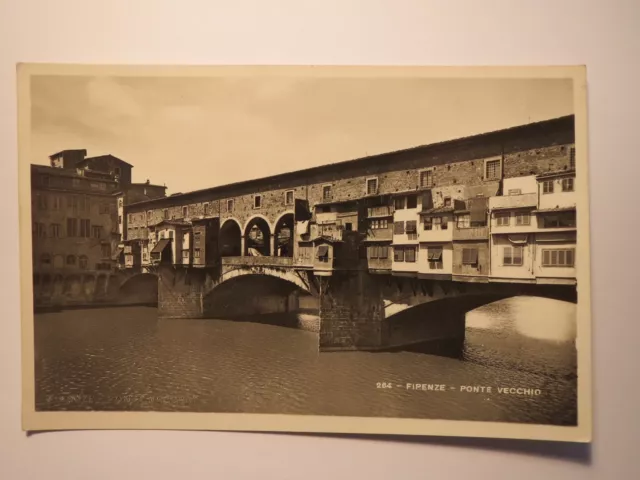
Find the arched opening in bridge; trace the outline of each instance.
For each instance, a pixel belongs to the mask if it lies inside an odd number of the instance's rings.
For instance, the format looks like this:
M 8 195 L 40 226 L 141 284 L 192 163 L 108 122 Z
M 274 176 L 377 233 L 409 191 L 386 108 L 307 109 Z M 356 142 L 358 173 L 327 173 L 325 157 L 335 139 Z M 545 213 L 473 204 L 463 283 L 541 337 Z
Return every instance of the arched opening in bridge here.
M 282 216 L 277 222 L 274 229 L 275 245 L 275 255 L 282 257 L 293 257 L 294 239 L 293 241 L 294 221 L 294 216 L 291 212 Z
M 413 351 L 454 357 L 473 362 L 505 367 L 509 362 L 514 369 L 526 368 L 534 372 L 538 369 L 554 370 L 558 361 L 562 363 L 565 374 L 571 375 L 571 365 L 575 366 L 576 312 L 575 296 L 542 289 L 539 295 L 514 294 L 494 292 L 459 294 L 402 308 L 401 303 L 388 305 L 386 311 L 397 312 L 387 316 L 384 326 L 391 349 Z
M 267 221 L 260 217 L 253 217 L 248 223 L 245 229 L 245 250 L 244 254 L 250 256 L 271 256 L 271 232 L 270 227 Z
M 220 230 L 219 241 L 219 247 L 221 256 L 240 256 L 242 253 L 241 241 L 242 235 L 241 229 L 238 223 L 234 220 L 231 219 L 224 222 Z
M 318 299 L 307 292 L 294 283 L 274 276 L 261 274 L 251 274 L 238 276 L 230 279 L 217 286 L 206 295 L 202 301 L 206 318 L 250 322 L 296 328 L 318 332 L 320 324 Z
M 118 294 L 119 302 L 123 304 L 133 304 L 156 305 L 158 301 L 158 276 L 148 273 L 142 273 L 131 277 L 124 281 L 120 287 Z

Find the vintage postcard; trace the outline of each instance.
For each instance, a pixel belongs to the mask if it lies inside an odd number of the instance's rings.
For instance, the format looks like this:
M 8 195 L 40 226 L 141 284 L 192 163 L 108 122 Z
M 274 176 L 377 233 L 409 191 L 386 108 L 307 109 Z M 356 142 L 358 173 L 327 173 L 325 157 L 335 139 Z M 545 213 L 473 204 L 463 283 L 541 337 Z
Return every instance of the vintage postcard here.
M 586 442 L 591 440 L 591 340 L 586 72 L 584 67 L 146 67 L 19 64 L 18 68 L 20 223 L 23 347 L 23 429 L 193 429 L 494 437 Z

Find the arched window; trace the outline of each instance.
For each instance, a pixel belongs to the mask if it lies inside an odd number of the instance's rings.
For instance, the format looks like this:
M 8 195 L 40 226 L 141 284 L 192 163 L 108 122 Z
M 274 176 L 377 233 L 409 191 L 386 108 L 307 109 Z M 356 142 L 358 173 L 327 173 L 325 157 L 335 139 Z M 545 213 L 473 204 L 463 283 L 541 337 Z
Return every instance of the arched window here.
M 69 266 L 74 266 L 76 263 L 76 257 L 73 255 L 68 255 L 66 258 L 66 264 Z
M 51 264 L 51 257 L 49 254 L 45 253 L 40 256 L 40 262 L 42 266 L 50 266 Z
M 86 269 L 87 268 L 88 260 L 87 256 L 84 255 L 80 255 L 78 261 L 79 259 L 79 268 L 84 269 Z

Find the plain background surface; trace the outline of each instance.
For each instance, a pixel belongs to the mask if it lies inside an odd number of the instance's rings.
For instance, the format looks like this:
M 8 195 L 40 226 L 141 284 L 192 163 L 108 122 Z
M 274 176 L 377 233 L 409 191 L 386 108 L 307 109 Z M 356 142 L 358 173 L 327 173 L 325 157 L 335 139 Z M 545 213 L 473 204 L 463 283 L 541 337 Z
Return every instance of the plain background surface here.
M 310 2 L 299 0 L 245 1 L 93 0 L 0 0 L 0 163 L 4 182 L 2 194 L 2 313 L 0 329 L 0 479 L 41 478 L 60 479 L 109 478 L 373 478 L 612 479 L 640 478 L 636 443 L 640 438 L 638 373 L 640 328 L 636 309 L 637 259 L 634 254 L 637 236 L 637 166 L 639 150 L 638 83 L 640 2 L 633 1 L 525 1 L 329 0 Z M 338 438 L 329 436 L 203 432 L 66 432 L 25 435 L 20 429 L 20 337 L 18 272 L 15 63 L 19 62 L 171 64 L 336 64 L 509 65 L 584 64 L 588 65 L 594 358 L 594 442 L 592 446 L 508 441 L 445 439 Z

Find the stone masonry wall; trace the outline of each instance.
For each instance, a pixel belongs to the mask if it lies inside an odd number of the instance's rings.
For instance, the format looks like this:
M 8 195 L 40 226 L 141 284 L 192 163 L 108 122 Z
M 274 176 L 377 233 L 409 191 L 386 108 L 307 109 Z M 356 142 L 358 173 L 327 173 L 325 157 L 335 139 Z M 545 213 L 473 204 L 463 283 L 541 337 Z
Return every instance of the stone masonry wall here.
M 158 314 L 159 318 L 201 318 L 203 314 L 202 302 L 203 294 L 205 287 L 205 273 L 195 269 L 175 269 L 171 267 L 162 267 L 159 269 L 158 288 Z
M 416 190 L 420 187 L 420 171 L 429 168 L 433 173 L 433 186 L 438 187 L 462 186 L 469 187 L 481 187 L 491 182 L 484 178 L 485 159 L 502 158 L 502 178 L 568 169 L 570 164 L 570 151 L 573 146 L 573 125 L 558 126 L 528 126 L 529 132 L 516 134 L 497 132 L 488 136 L 485 141 L 463 139 L 457 144 L 423 150 L 419 148 L 364 159 L 360 162 L 328 167 L 310 174 L 303 172 L 226 187 L 221 190 L 201 191 L 127 206 L 127 212 L 134 214 L 129 227 L 144 226 L 157 223 L 165 218 L 164 209 L 168 210 L 168 219 L 185 219 L 204 215 L 205 204 L 209 205 L 206 217 L 220 217 L 221 223 L 228 218 L 233 218 L 244 228 L 252 217 L 261 216 L 269 221 L 272 232 L 277 221 L 284 212 L 293 211 L 293 205 L 286 205 L 285 192 L 293 190 L 295 199 L 307 199 L 311 207 L 322 202 L 323 186 L 332 185 L 332 201 L 345 201 L 364 197 L 366 193 L 366 180 L 374 177 L 378 179 L 378 194 L 387 194 Z M 255 195 L 261 195 L 261 208 L 254 208 Z M 233 211 L 227 211 L 227 199 L 234 199 Z M 182 209 L 186 206 L 188 211 L 185 218 Z
M 335 274 L 327 280 L 320 297 L 320 315 L 321 321 L 319 339 L 320 350 L 336 350 L 374 347 L 379 347 L 386 342 L 386 332 L 383 328 L 384 314 L 384 307 L 377 279 L 365 272 L 359 272 L 348 274 Z

